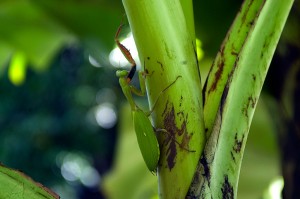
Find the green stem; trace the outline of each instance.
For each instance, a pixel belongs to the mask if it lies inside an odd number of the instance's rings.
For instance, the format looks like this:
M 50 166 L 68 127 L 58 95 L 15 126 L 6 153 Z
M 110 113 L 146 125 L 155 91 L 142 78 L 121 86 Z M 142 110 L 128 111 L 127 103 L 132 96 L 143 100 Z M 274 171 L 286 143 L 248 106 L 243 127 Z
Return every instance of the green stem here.
M 179 0 L 173 1 L 168 1 L 154 0 L 150 1 L 130 0 L 123 0 L 123 2 L 138 50 L 140 59 L 143 64 L 144 71 L 148 73 L 146 80 L 147 91 L 149 102 L 151 107 L 159 95 L 160 91 L 171 84 L 178 76 L 183 76 L 162 95 L 152 115 L 153 123 L 155 128 L 166 129 L 169 133 L 160 133 L 158 137 L 160 144 L 161 155 L 158 169 L 159 187 L 159 194 L 161 198 L 185 198 L 187 192 L 191 183 L 196 167 L 203 150 L 205 139 L 202 104 L 201 85 L 197 59 L 195 52 L 195 39 L 193 29 L 193 21 L 186 21 L 192 18 L 188 14 L 188 6 L 183 6 L 185 10 L 183 13 L 181 2 Z M 187 148 L 197 152 L 188 152 Z

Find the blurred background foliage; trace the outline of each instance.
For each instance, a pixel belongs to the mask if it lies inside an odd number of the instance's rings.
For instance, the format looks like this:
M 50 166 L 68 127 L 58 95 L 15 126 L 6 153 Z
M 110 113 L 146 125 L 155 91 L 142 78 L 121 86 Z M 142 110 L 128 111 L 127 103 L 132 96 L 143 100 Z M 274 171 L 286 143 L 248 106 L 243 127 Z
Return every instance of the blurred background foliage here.
M 149 173 L 141 158 L 132 126 L 130 112 L 119 87 L 115 72 L 122 64 L 118 62 L 122 57 L 117 57 L 114 66 L 108 55 L 115 48 L 114 36 L 124 13 L 121 1 L 113 0 L 0 0 L 0 151 L 0 162 L 12 168 L 21 170 L 37 181 L 52 189 L 64 198 L 150 198 L 156 194 L 156 177 Z M 249 137 L 241 173 L 239 192 L 239 198 L 261 198 L 273 180 L 280 179 L 280 164 L 276 136 L 276 127 L 268 109 L 273 101 L 271 90 L 277 89 L 267 80 L 267 85 L 259 102 Z M 217 51 L 241 4 L 239 0 L 219 1 L 194 0 L 194 12 L 197 37 L 201 40 L 204 56 L 201 62 L 202 75 L 205 76 Z M 299 49 L 299 25 L 296 14 L 290 17 L 280 44 L 281 49 L 286 49 L 289 44 Z M 139 103 L 147 107 L 145 99 L 140 99 Z M 294 11 L 299 14 L 299 5 Z M 124 31 L 129 32 L 127 25 Z

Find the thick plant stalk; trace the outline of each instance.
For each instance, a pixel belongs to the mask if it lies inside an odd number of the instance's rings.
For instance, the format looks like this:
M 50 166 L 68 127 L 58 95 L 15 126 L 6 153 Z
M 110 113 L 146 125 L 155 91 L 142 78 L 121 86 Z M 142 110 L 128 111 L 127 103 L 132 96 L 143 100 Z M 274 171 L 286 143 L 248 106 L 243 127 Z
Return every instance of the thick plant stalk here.
M 218 94 L 215 95 L 219 100 L 216 116 L 212 116 L 214 123 L 211 134 L 205 147 L 203 155 L 199 163 L 199 167 L 187 198 L 237 198 L 237 191 L 240 167 L 250 126 L 256 105 L 273 55 L 280 36 L 293 2 L 293 0 L 266 0 L 260 1 L 259 9 L 255 3 L 259 2 L 255 0 L 246 0 L 239 15 L 247 14 L 244 17 L 238 16 L 231 30 L 228 34 L 229 42 L 231 37 L 240 40 L 240 48 L 235 48 L 235 45 L 227 46 L 230 50 L 226 53 L 231 60 L 231 67 L 223 63 L 228 60 L 220 58 L 226 49 L 227 43 L 224 44 L 216 60 L 219 64 L 214 65 L 209 77 L 215 79 L 211 82 L 208 82 L 208 86 L 206 90 L 207 99 L 214 99 L 209 91 L 215 83 L 216 88 L 222 87 Z M 247 21 L 248 15 L 255 16 L 254 20 L 250 20 L 247 26 L 239 25 L 242 29 L 236 32 L 236 24 L 241 19 Z M 210 112 L 205 114 L 205 117 L 210 114 L 215 114 Z M 217 77 L 223 77 L 222 81 Z M 247 13 L 249 11 L 258 13 Z M 230 67 L 222 69 L 220 67 Z M 224 74 L 223 75 L 223 71 L 228 71 Z M 211 107 L 204 107 L 208 109 Z
M 147 74 L 146 79 L 147 92 L 151 108 L 158 97 L 158 102 L 152 114 L 153 124 L 156 129 L 165 129 L 168 133 L 160 131 L 158 135 L 161 153 L 158 169 L 159 193 L 160 198 L 185 198 L 197 166 L 197 163 L 202 153 L 205 141 L 204 124 L 202 113 L 202 105 L 201 84 L 200 77 L 195 49 L 195 40 L 194 33 L 190 33 L 194 28 L 191 22 L 185 22 L 190 16 L 186 14 L 187 9 L 192 6 L 184 5 L 185 12 L 182 8 L 180 0 L 171 1 L 151 0 L 144 1 L 136 0 L 123 0 L 124 6 L 133 34 L 138 50 L 143 69 Z M 161 91 L 177 78 L 179 79 L 168 90 L 160 95 Z

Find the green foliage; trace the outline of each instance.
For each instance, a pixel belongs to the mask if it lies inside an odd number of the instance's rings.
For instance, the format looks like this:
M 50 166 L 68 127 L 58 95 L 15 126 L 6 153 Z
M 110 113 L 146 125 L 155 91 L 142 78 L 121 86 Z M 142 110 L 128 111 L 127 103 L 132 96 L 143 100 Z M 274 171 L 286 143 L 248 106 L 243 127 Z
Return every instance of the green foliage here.
M 112 4 L 107 4 L 91 1 L 87 1 L 81 3 L 70 1 L 54 1 L 50 0 L 42 1 L 7 1 L 1 1 L 0 6 L 0 19 L 1 23 L 0 32 L 0 71 L 3 71 L 6 65 L 15 52 L 22 53 L 27 61 L 27 66 L 37 71 L 45 71 L 61 49 L 65 46 L 80 43 L 85 46 L 92 56 L 102 64 L 107 64 L 107 55 L 113 44 L 112 35 L 114 34 L 116 25 L 119 23 L 120 18 L 117 13 L 111 12 Z M 13 75 L 10 75 L 11 81 L 15 81 Z
M 5 167 L 4 166 L 0 164 L 0 188 L 1 186 L 0 198 L 21 198 L 42 199 L 40 198 L 49 199 L 59 199 L 59 196 L 45 187 L 42 186 L 42 185 L 35 182 L 29 177 L 18 171 Z

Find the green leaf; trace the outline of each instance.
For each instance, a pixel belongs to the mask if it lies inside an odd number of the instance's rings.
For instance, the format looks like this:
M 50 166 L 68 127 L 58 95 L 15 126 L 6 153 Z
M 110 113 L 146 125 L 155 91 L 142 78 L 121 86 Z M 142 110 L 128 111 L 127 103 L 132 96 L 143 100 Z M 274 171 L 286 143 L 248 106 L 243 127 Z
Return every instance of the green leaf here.
M 10 168 L 5 167 L 4 165 L 0 164 L 0 185 L 1 189 L 0 194 L 0 198 L 11 199 L 29 198 L 32 199 L 59 199 L 60 197 L 49 189 L 45 187 L 41 184 L 33 181 L 32 179 L 21 172 Z
M 6 1 L 1 3 L 0 4 L 0 12 L 1 10 L 0 19 L 1 23 L 0 30 L 0 43 L 5 43 L 9 46 L 8 51 L 12 49 L 15 51 L 20 51 L 24 53 L 30 65 L 37 70 L 44 70 L 49 64 L 53 57 L 61 47 L 67 43 L 72 39 L 72 35 L 42 12 L 32 3 L 28 1 Z

